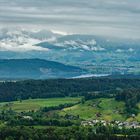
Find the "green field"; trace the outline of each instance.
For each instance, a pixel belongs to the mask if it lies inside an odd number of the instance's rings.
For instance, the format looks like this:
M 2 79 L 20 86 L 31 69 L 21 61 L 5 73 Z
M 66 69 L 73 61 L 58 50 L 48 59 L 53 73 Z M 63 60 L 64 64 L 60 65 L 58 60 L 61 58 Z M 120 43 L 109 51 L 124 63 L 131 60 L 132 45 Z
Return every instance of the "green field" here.
M 124 112 L 125 108 L 125 103 L 123 102 L 118 102 L 114 100 L 116 99 L 110 98 L 99 98 L 101 99 L 96 99 L 88 101 L 83 104 L 79 104 L 72 107 L 66 108 L 59 112 L 61 113 L 58 114 L 62 115 L 69 114 L 74 115 L 78 115 L 83 119 L 90 119 L 88 118 L 97 119 L 102 119 L 110 121 L 113 120 L 126 120 L 126 116 Z
M 0 110 L 7 110 L 11 108 L 13 110 L 19 112 L 25 111 L 36 110 L 42 107 L 46 107 L 57 106 L 61 104 L 70 103 L 76 103 L 80 101 L 81 99 L 82 98 L 77 98 L 67 97 L 65 98 L 57 98 L 41 99 L 30 99 L 21 101 L 17 101 L 11 102 L 0 103 Z
M 80 118 L 83 119 L 98 119 L 111 121 L 114 120 L 126 121 L 124 120 L 132 121 L 133 118 L 127 116 L 126 112 L 125 111 L 125 103 L 116 101 L 114 98 L 99 98 L 97 99 L 89 100 L 82 104 L 83 103 L 80 103 L 71 107 L 65 108 L 62 110 L 58 111 L 59 115 L 61 115 L 63 116 L 67 114 L 77 116 L 78 114 Z M 29 111 L 33 110 L 37 110 L 41 108 L 42 107 L 48 107 L 57 106 L 61 104 L 70 103 L 76 103 L 80 101 L 81 101 L 81 97 L 66 97 L 64 98 L 58 98 L 40 99 L 30 99 L 21 101 L 7 102 L 0 103 L 0 110 L 7 110 L 11 108 L 13 110 L 17 112 Z M 135 120 L 140 121 L 140 113 L 136 116 Z M 140 108 L 140 104 L 138 104 L 139 109 Z

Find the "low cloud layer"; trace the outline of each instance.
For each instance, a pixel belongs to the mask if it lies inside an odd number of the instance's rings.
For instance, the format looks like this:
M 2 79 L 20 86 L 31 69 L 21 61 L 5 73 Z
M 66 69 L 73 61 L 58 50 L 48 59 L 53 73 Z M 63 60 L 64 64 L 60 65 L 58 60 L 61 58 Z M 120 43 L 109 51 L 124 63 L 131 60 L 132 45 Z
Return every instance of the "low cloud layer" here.
M 33 34 L 29 35 L 30 31 L 29 33 L 21 30 L 17 30 L 17 28 L 16 28 L 12 30 L 8 30 L 6 29 L 0 30 L 0 51 L 4 51 L 19 52 L 36 51 L 48 51 L 48 49 L 47 48 L 43 48 L 35 45 L 36 44 L 41 42 L 42 41 L 38 38 L 34 38 L 30 36 Z
M 132 38 L 140 38 L 140 0 L 82 0 L 26 0 L 0 0 L 0 27 L 21 26 L 19 27 L 38 29 L 42 28 L 50 30 L 54 30 L 60 32 L 86 34 L 96 34 L 101 35 L 121 37 Z

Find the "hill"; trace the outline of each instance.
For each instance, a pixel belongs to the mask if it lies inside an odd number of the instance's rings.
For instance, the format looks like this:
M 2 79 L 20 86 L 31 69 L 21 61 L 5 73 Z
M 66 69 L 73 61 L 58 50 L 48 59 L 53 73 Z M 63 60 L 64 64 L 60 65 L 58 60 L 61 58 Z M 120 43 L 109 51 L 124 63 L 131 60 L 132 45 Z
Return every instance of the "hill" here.
M 83 72 L 83 70 L 77 67 L 72 66 L 68 65 L 65 65 L 61 63 L 50 61 L 39 59 L 5 59 L 1 59 L 0 62 L 0 78 L 2 79 L 6 78 L 7 79 L 22 79 L 32 79 L 55 78 L 65 78 L 77 76 L 81 75 Z

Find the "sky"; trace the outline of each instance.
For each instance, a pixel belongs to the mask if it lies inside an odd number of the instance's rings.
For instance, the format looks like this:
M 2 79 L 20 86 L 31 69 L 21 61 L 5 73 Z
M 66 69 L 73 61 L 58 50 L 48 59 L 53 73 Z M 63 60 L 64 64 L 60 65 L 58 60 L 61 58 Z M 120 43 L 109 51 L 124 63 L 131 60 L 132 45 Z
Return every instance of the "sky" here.
M 54 32 L 58 32 L 64 34 L 90 34 L 101 35 L 121 37 L 130 38 L 140 38 L 140 0 L 0 0 L 0 28 L 7 27 L 20 27 L 30 29 L 35 29 L 37 30 L 42 29 L 53 30 Z

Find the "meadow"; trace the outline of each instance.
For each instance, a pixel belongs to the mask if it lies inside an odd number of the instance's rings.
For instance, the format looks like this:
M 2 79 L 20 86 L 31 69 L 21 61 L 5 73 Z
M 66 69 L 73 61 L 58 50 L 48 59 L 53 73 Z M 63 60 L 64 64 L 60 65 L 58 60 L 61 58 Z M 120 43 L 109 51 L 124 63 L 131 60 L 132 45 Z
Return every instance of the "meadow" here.
M 125 121 L 126 120 L 132 120 L 132 118 L 126 114 L 128 113 L 125 112 L 126 106 L 125 108 L 125 103 L 121 101 L 121 102 L 116 101 L 114 98 L 98 98 L 100 99 L 95 99 L 87 101 L 83 104 L 81 103 L 77 105 L 70 107 L 64 109 L 59 112 L 60 115 L 70 114 L 71 115 L 80 115 L 78 116 L 82 119 L 97 119 L 110 121 L 115 120 Z M 137 117 L 136 115 L 136 119 L 139 120 L 140 116 L 140 114 L 139 113 Z
M 51 107 L 61 105 L 61 104 L 78 103 L 78 104 L 71 106 L 73 107 L 68 107 L 61 110 L 58 110 L 57 112 L 60 116 L 64 116 L 67 114 L 80 117 L 80 119 L 86 119 L 84 120 L 91 119 L 96 119 L 110 121 L 116 120 L 123 121 L 131 121 L 135 119 L 126 113 L 126 107 L 124 102 L 122 101 L 117 101 L 113 98 L 100 98 L 89 100 L 84 102 L 80 102 L 82 98 L 83 97 L 62 97 L 60 98 L 56 98 L 38 99 L 31 99 L 18 101 L 8 102 L 4 102 L 0 103 L 0 110 L 7 110 L 11 109 L 17 112 L 25 112 L 34 110 L 35 111 L 41 109 L 39 108 L 47 107 Z M 140 121 L 140 111 L 137 116 L 135 118 L 136 121 Z M 140 102 L 137 106 L 140 108 Z
M 41 99 L 31 99 L 19 101 L 8 102 L 4 102 L 0 103 L 0 110 L 6 110 L 11 109 L 17 112 L 28 111 L 41 109 L 39 108 L 43 107 L 48 107 L 57 106 L 61 104 L 72 103 L 76 103 L 80 101 L 82 99 L 79 97 L 74 97 L 76 98 L 70 97 L 66 97 L 64 98 L 57 98 Z

